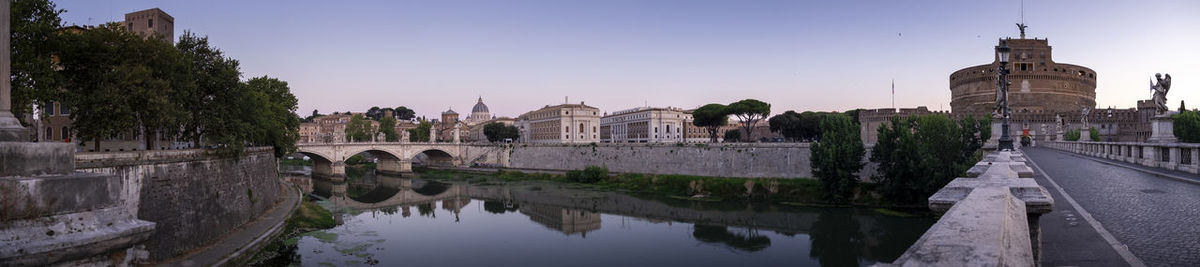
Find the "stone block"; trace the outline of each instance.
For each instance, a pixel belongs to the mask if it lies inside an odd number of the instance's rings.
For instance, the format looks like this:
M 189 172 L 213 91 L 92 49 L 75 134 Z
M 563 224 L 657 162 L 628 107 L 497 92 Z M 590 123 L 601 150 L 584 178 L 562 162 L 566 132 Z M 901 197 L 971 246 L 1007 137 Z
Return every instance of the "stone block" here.
M 121 200 L 121 192 L 124 182 L 118 176 L 90 173 L 74 173 L 66 175 L 45 176 L 33 177 L 0 177 L 0 196 L 4 201 L 5 205 L 0 212 L 0 222 L 14 220 L 64 214 L 97 209 L 118 205 Z
M 0 142 L 0 176 L 22 176 L 63 175 L 75 172 L 74 143 L 43 143 L 21 142 Z

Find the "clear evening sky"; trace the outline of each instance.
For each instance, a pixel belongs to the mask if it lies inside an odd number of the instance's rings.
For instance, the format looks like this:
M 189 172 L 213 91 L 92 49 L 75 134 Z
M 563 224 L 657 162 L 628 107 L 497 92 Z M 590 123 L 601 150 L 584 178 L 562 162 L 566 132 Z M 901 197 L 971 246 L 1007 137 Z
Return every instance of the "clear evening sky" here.
M 495 115 L 512 116 L 547 105 L 562 103 L 565 95 L 608 112 L 645 105 L 693 108 L 706 103 L 726 103 L 751 97 L 772 103 L 773 114 L 789 110 L 839 110 L 890 107 L 890 82 L 895 79 L 897 107 L 927 106 L 932 109 L 949 109 L 948 75 L 957 69 L 991 62 L 998 37 L 1018 37 L 1020 1 L 598 1 L 549 0 L 543 1 L 137 1 L 57 0 L 66 24 L 93 24 L 122 20 L 126 12 L 158 7 L 175 17 L 176 38 L 186 30 L 209 36 L 212 43 L 241 62 L 245 78 L 267 75 L 286 80 L 300 101 L 299 113 L 365 110 L 372 106 L 413 108 L 419 115 L 434 116 L 449 107 L 465 115 L 480 95 Z M 1171 73 L 1175 81 L 1168 97 L 1173 109 L 1181 99 L 1190 102 L 1189 109 L 1200 105 L 1200 1 L 1026 1 L 1024 15 L 1029 37 L 1050 38 L 1056 62 L 1087 66 L 1098 72 L 1097 106 L 1133 107 L 1136 100 L 1150 98 L 1149 81 L 1155 72 Z

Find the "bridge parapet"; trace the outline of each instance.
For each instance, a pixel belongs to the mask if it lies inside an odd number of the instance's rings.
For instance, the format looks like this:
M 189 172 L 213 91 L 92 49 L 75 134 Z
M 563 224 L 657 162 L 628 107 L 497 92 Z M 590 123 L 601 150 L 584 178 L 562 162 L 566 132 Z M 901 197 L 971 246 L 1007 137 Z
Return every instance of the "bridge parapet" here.
M 1200 144 L 1178 143 L 1117 142 L 1065 141 L 1043 141 L 1043 146 L 1053 149 L 1083 155 L 1143 165 L 1144 166 L 1200 174 Z
M 968 177 L 955 179 L 929 198 L 929 207 L 936 212 L 944 213 L 941 219 L 892 264 L 879 264 L 884 266 L 1039 266 L 1040 250 L 1040 233 L 1038 222 L 1040 216 L 1053 210 L 1054 201 L 1050 194 L 1032 179 L 1032 170 L 1027 166 L 1020 152 L 992 152 L 968 171 Z

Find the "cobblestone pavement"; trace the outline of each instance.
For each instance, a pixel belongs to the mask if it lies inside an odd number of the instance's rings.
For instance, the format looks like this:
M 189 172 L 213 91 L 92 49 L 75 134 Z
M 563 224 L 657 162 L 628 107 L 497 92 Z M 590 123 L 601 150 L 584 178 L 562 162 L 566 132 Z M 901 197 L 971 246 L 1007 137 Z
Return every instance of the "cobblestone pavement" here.
M 1200 186 L 1150 174 L 1123 166 L 1110 165 L 1063 152 L 1041 148 L 1025 149 L 1026 155 L 1073 198 L 1121 243 L 1127 246 L 1131 252 L 1148 266 L 1200 266 Z M 1064 200 L 1056 197 L 1055 210 L 1071 205 Z M 1043 178 L 1037 181 L 1051 191 L 1055 191 Z M 1049 244 L 1043 252 L 1049 255 L 1055 253 Z M 1044 231 L 1044 241 L 1051 235 L 1052 227 Z M 1194 174 L 1187 178 L 1200 178 Z M 1079 219 L 1079 224 L 1087 224 Z

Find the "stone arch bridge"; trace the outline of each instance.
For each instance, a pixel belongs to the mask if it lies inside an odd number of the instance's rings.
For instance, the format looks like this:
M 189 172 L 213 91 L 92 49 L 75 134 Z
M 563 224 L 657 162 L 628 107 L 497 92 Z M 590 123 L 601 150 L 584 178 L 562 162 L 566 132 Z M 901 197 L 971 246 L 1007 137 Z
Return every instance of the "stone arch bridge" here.
M 307 156 L 313 160 L 313 176 L 338 177 L 345 176 L 345 160 L 359 153 L 369 153 L 379 159 L 376 166 L 376 171 L 380 173 L 397 175 L 411 173 L 413 161 L 419 161 L 430 166 L 448 167 L 469 166 L 475 163 L 482 163 L 500 166 L 508 166 L 508 158 L 507 147 L 500 145 L 480 145 L 456 143 L 420 143 L 398 142 L 373 142 L 369 143 L 332 143 L 298 144 L 297 153 Z

